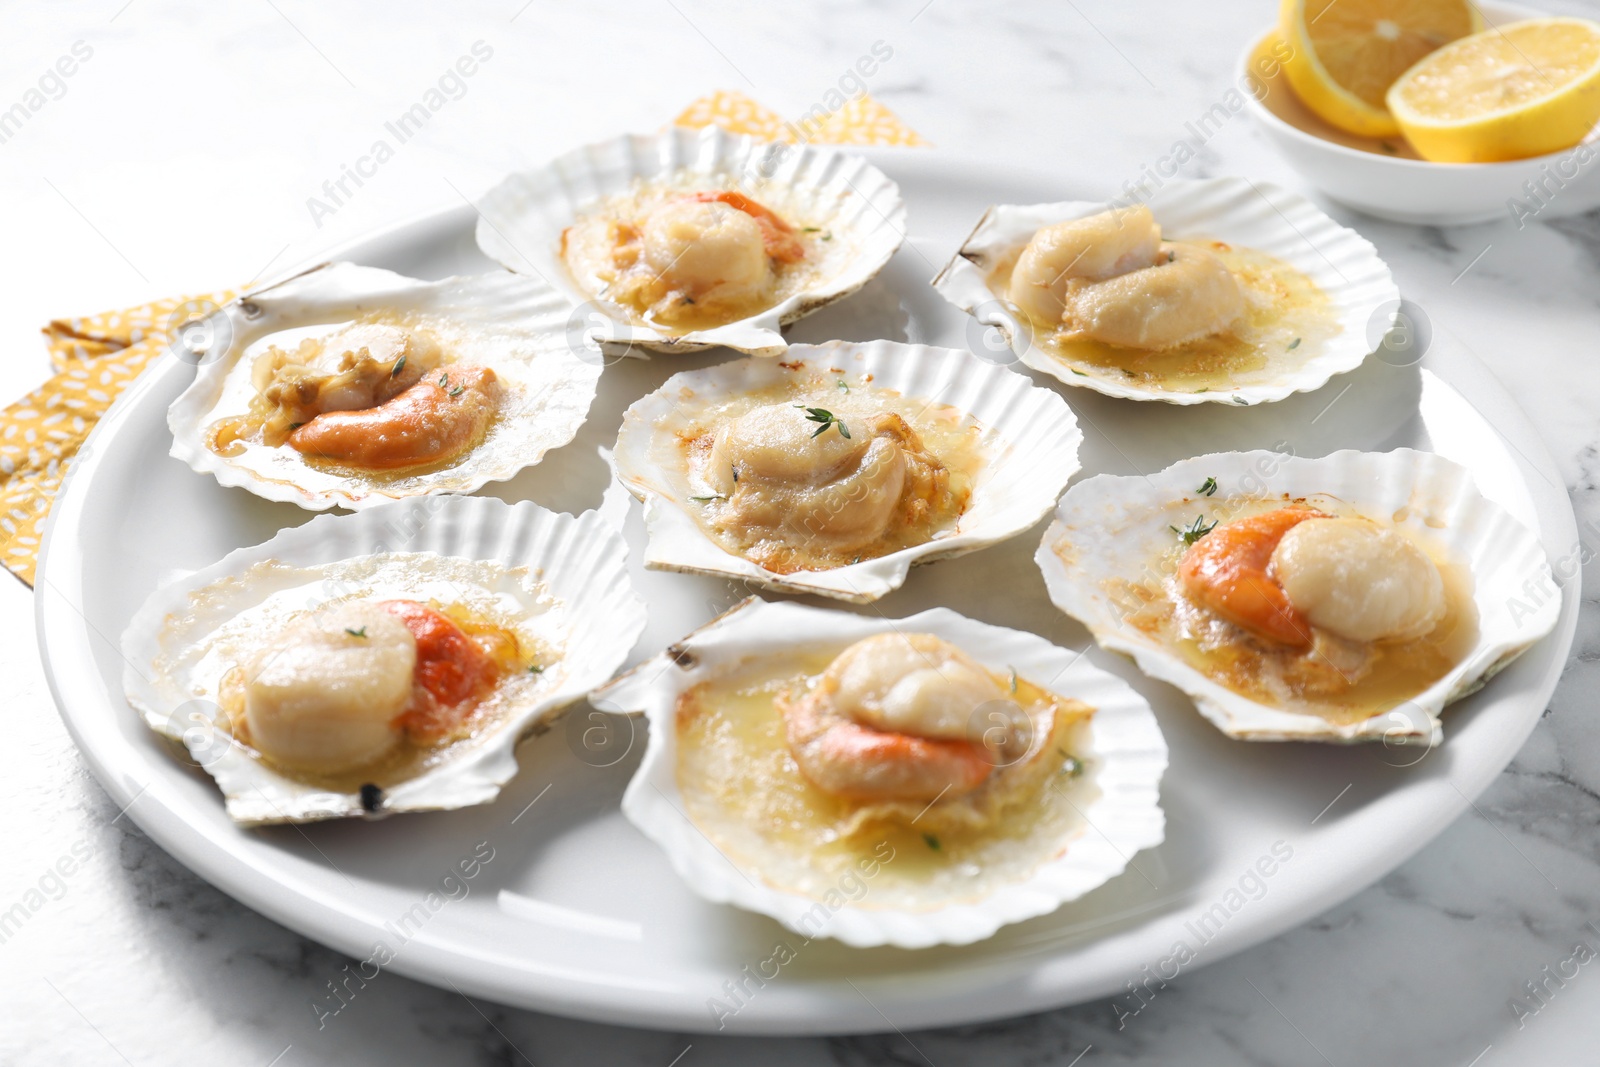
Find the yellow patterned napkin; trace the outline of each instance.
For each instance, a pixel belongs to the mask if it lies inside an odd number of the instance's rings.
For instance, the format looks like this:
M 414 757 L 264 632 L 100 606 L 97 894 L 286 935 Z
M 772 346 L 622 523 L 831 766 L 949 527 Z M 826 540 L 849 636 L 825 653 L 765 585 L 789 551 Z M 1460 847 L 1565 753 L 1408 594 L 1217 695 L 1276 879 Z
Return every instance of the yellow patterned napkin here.
M 701 127 L 716 125 L 735 133 L 752 135 L 769 141 L 844 145 L 915 146 L 928 143 L 898 119 L 890 110 L 867 95 L 846 101 L 839 109 L 820 117 L 803 116 L 795 122 L 790 122 L 742 93 L 719 91 L 695 101 L 674 120 L 675 125 Z
M 95 424 L 133 379 L 157 356 L 166 350 L 176 329 L 234 298 L 229 290 L 199 297 L 171 298 L 120 311 L 50 322 L 43 330 L 56 375 L 21 400 L 0 411 L 0 563 L 29 586 L 33 584 L 42 526 L 66 469 Z M 865 95 L 826 115 L 790 122 L 741 93 L 720 91 L 695 101 L 679 115 L 674 124 L 696 127 L 712 125 L 774 141 L 858 145 L 923 145 L 927 143 L 882 105 Z
M 230 291 L 197 298 L 171 298 L 120 311 L 50 322 L 43 331 L 56 375 L 22 399 L 0 411 L 0 563 L 28 585 L 32 586 L 42 526 L 68 464 L 99 419 L 133 379 L 169 344 L 172 329 L 204 314 L 233 297 Z

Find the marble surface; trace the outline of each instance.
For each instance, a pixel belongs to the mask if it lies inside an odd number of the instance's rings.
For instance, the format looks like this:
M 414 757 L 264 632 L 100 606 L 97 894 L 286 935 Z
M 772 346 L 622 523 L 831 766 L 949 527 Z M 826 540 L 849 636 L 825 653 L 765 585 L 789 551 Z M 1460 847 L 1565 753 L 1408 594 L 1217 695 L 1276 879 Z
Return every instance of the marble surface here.
M 7 251 L 0 311 L 7 399 L 47 373 L 35 331 L 43 319 L 241 282 L 406 215 L 474 196 L 502 172 L 600 135 L 654 128 L 698 93 L 738 88 L 793 116 L 815 105 L 878 40 L 894 49 L 869 89 L 941 148 L 1050 166 L 1113 190 L 1163 153 L 1228 87 L 1236 54 L 1277 5 L 1034 0 L 1001 6 L 949 0 L 782 5 L 676 0 L 559 5 L 549 0 L 337 7 L 292 0 L 205 4 L 158 0 L 8 5 L 0 44 L 0 111 L 82 41 L 93 53 L 0 148 Z M 181 1064 L 736 1064 L 1461 1064 L 1588 1062 L 1600 1022 L 1600 801 L 1600 728 L 1591 723 L 1600 679 L 1600 615 L 1590 574 L 1577 645 L 1547 714 L 1523 750 L 1471 811 L 1390 876 L 1302 928 L 1179 979 L 1121 1029 L 1109 1001 L 977 1027 L 832 1039 L 759 1040 L 631 1031 L 510 1010 L 384 974 L 321 1031 L 311 1004 L 346 960 L 235 904 L 155 847 L 90 777 L 52 707 L 37 664 L 27 590 L 0 578 L 0 688 L 8 731 L 0 753 L 0 907 L 42 901 L 0 945 L 0 1064 Z M 1490 365 L 1539 426 L 1574 496 L 1585 539 L 1600 550 L 1600 386 L 1589 357 L 1600 323 L 1600 214 L 1553 219 L 1557 206 L 1521 231 L 1509 221 L 1447 231 L 1388 224 L 1332 209 L 1376 243 L 1407 295 Z M 330 213 L 307 205 L 478 40 L 493 54 L 418 134 Z M 1241 114 L 1212 136 L 1183 171 L 1192 176 L 1240 173 L 1302 187 Z M 1549 7 L 1592 16 L 1593 0 L 1550 0 Z

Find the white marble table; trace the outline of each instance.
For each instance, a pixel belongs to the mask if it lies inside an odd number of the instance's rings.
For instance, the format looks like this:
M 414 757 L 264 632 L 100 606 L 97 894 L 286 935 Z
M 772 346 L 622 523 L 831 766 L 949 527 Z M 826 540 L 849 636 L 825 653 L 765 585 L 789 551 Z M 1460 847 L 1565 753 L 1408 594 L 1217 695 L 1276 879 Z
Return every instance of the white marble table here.
M 364 14 L 298 0 L 241 0 L 215 5 L 102 0 L 8 8 L 0 19 L 0 110 L 7 109 L 79 42 L 92 53 L 0 147 L 6 250 L 0 317 L 5 397 L 21 394 L 48 371 L 35 331 L 43 319 L 237 283 L 405 215 L 473 196 L 502 172 L 597 136 L 656 127 L 692 97 L 717 87 L 742 89 L 791 116 L 811 108 L 876 41 L 893 49 L 869 89 L 945 149 L 1063 168 L 1115 188 L 1161 154 L 1227 89 L 1237 52 L 1277 5 L 1038 0 L 1001 6 L 946 0 L 770 6 L 685 0 L 559 5 L 550 0 L 374 4 Z M 46 902 L 0 944 L 0 1063 L 22 1065 L 597 1063 L 652 1065 L 1033 1063 L 1507 1064 L 1591 1061 L 1600 1017 L 1600 968 L 1567 961 L 1600 952 L 1600 727 L 1589 721 L 1600 679 L 1600 608 L 1587 603 L 1568 673 L 1531 741 L 1471 812 L 1380 883 L 1300 929 L 1178 980 L 1121 1030 L 1109 1002 L 966 1029 L 820 1040 L 741 1040 L 615 1029 L 500 1008 L 385 974 L 320 1032 L 310 1004 L 345 961 L 217 893 L 148 841 L 91 778 L 60 723 L 41 680 L 26 589 L 0 577 L 0 680 L 7 740 L 0 747 L 0 912 L 39 888 Z M 1386 224 L 1334 210 L 1376 243 L 1408 296 L 1491 366 L 1539 426 L 1574 495 L 1585 538 L 1600 548 L 1600 381 L 1590 357 L 1600 323 L 1600 215 L 1445 231 Z M 493 54 L 419 133 L 335 204 L 324 189 L 478 40 Z M 1241 114 L 1207 141 L 1185 174 L 1241 173 L 1301 186 Z M 1593 0 L 1551 0 L 1550 7 L 1594 15 Z

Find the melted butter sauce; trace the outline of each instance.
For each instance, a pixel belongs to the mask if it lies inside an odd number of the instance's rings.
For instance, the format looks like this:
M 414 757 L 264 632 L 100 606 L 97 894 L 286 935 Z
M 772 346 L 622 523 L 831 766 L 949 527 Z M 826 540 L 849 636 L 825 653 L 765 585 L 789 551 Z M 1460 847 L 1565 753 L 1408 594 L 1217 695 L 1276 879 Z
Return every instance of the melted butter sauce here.
M 1037 344 L 1076 374 L 1171 392 L 1225 392 L 1236 386 L 1270 382 L 1319 353 L 1327 340 L 1340 332 L 1327 295 L 1306 274 L 1266 252 L 1210 240 L 1172 241 L 1196 245 L 1214 253 L 1234 276 L 1246 298 L 1246 316 L 1232 333 L 1216 335 L 1166 350 L 1154 351 L 1121 347 L 1086 339 L 1061 337 L 1059 324 L 1029 319 Z M 989 289 L 1003 297 L 1022 249 L 1021 245 L 997 262 L 988 275 Z
M 1152 575 L 1142 582 L 1124 583 L 1109 593 L 1127 608 L 1130 623 L 1174 651 L 1189 665 L 1230 690 L 1259 703 L 1286 711 L 1317 716 L 1340 726 L 1360 722 L 1397 708 L 1441 679 L 1466 657 L 1478 639 L 1477 618 L 1470 568 L 1452 559 L 1442 546 L 1413 529 L 1363 515 L 1402 534 L 1422 549 L 1440 570 L 1446 597 L 1446 613 L 1432 632 L 1412 641 L 1366 645 L 1360 659 L 1353 662 L 1317 650 L 1300 654 L 1261 642 L 1187 599 L 1175 574 L 1186 547 L 1179 543 L 1152 564 Z M 1308 502 L 1333 515 L 1358 516 L 1363 513 L 1341 501 L 1319 495 Z M 1229 512 L 1229 520 L 1275 509 L 1288 501 L 1268 500 Z
M 709 404 L 688 431 L 680 434 L 680 466 L 689 473 L 689 485 L 703 484 L 716 428 L 760 406 L 776 403 L 801 404 L 834 412 L 849 426 L 858 426 L 869 416 L 893 412 L 905 420 L 921 439 L 923 445 L 948 472 L 948 493 L 943 496 L 943 505 L 913 524 L 900 524 L 867 548 L 843 557 L 829 552 L 819 538 L 798 544 L 772 541 L 753 543 L 748 532 L 732 525 L 720 499 L 690 499 L 696 523 L 728 552 L 746 558 L 759 554 L 755 562 L 777 573 L 831 569 L 886 555 L 954 531 L 970 500 L 973 483 L 983 464 L 982 427 L 967 414 L 954 407 L 911 398 L 832 371 L 816 371 L 805 375 L 793 374 L 777 385 Z
M 687 175 L 663 182 L 639 183 L 630 192 L 609 197 L 588 208 L 562 236 L 561 261 L 578 289 L 601 301 L 626 321 L 672 336 L 713 329 L 756 315 L 817 284 L 831 274 L 849 248 L 848 234 L 834 232 L 828 216 L 815 205 L 796 201 L 781 186 L 756 184 L 749 196 L 791 225 L 806 254 L 794 263 L 772 262 L 773 284 L 761 295 L 732 307 L 725 304 L 701 308 L 689 301 L 675 305 L 671 324 L 651 316 L 649 303 L 641 294 L 650 291 L 619 282 L 653 281 L 655 273 L 640 257 L 632 262 L 632 245 L 651 211 L 662 204 L 690 192 L 727 191 L 727 186 L 706 183 L 703 176 Z M 608 226 L 608 238 L 591 242 L 568 238 L 582 228 Z
M 275 457 L 292 456 L 296 464 L 330 475 L 353 480 L 375 487 L 391 487 L 408 480 L 460 466 L 487 441 L 495 435 L 501 421 L 498 409 L 491 417 L 482 438 L 458 454 L 439 461 L 401 468 L 380 470 L 346 464 L 325 458 L 301 453 L 286 443 L 274 447 L 264 441 L 264 425 L 275 409 L 260 393 L 253 392 L 246 413 L 216 419 L 205 431 L 205 446 L 221 457 L 236 459 L 253 452 L 271 454 Z M 368 324 L 394 326 L 425 339 L 440 351 L 442 359 L 434 374 L 446 369 L 455 361 L 442 324 L 423 317 L 392 309 L 379 309 L 359 316 L 339 326 Z M 327 354 L 318 337 L 312 336 L 318 347 L 308 358 L 315 361 Z M 262 353 L 253 352 L 244 354 L 243 361 L 247 366 Z M 509 388 L 511 384 L 501 377 L 500 388 Z M 300 342 L 296 341 L 288 350 L 294 351 Z
M 237 664 L 222 677 L 217 700 L 224 717 L 217 722 L 250 756 L 284 777 L 332 792 L 355 793 L 368 783 L 387 789 L 417 777 L 447 762 L 497 727 L 511 704 L 507 698 L 538 679 L 532 667 L 546 668 L 556 657 L 495 619 L 462 605 L 429 600 L 424 604 L 452 619 L 488 656 L 499 673 L 494 686 L 463 717 L 455 730 L 433 743 L 419 743 L 406 733 L 383 759 L 363 767 L 337 773 L 313 773 L 281 764 L 252 746 L 244 710 L 244 667 Z
M 1063 719 L 1049 750 L 1039 749 L 1040 766 L 1007 781 L 1008 768 L 997 769 L 984 787 L 1003 799 L 978 826 L 939 809 L 970 803 L 968 798 L 940 801 L 918 813 L 921 804 L 907 804 L 904 817 L 857 819 L 863 803 L 826 793 L 804 777 L 789 750 L 783 718 L 773 702 L 780 693 L 803 688 L 832 661 L 838 650 L 797 652 L 750 663 L 684 693 L 678 705 L 676 778 L 688 815 L 713 842 L 746 869 L 777 887 L 818 897 L 873 858 L 883 862 L 861 906 L 924 907 L 980 895 L 997 885 L 1024 879 L 1082 829 L 1079 813 L 1099 792 L 1073 754 L 1087 752 L 1087 720 L 1093 709 L 1058 697 L 1021 678 L 1014 699 L 1032 715 L 1053 707 Z

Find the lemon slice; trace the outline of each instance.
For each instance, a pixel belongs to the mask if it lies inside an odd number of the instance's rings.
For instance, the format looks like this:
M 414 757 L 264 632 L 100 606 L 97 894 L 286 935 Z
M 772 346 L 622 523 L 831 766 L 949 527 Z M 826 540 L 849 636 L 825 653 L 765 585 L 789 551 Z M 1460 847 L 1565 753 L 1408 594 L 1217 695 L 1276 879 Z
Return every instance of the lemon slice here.
M 1392 86 L 1386 100 L 1407 138 L 1424 159 L 1443 162 L 1489 162 L 1526 158 L 1559 151 L 1578 144 L 1600 120 L 1600 23 L 1575 18 L 1544 18 L 1493 28 L 1458 41 L 1425 57 Z
M 1297 95 L 1316 115 L 1344 131 L 1371 137 L 1392 137 L 1401 131 L 1384 98 L 1391 85 L 1418 60 L 1446 44 L 1482 29 L 1482 22 L 1470 0 L 1282 0 L 1279 27 L 1293 54 L 1284 61 L 1284 70 Z

